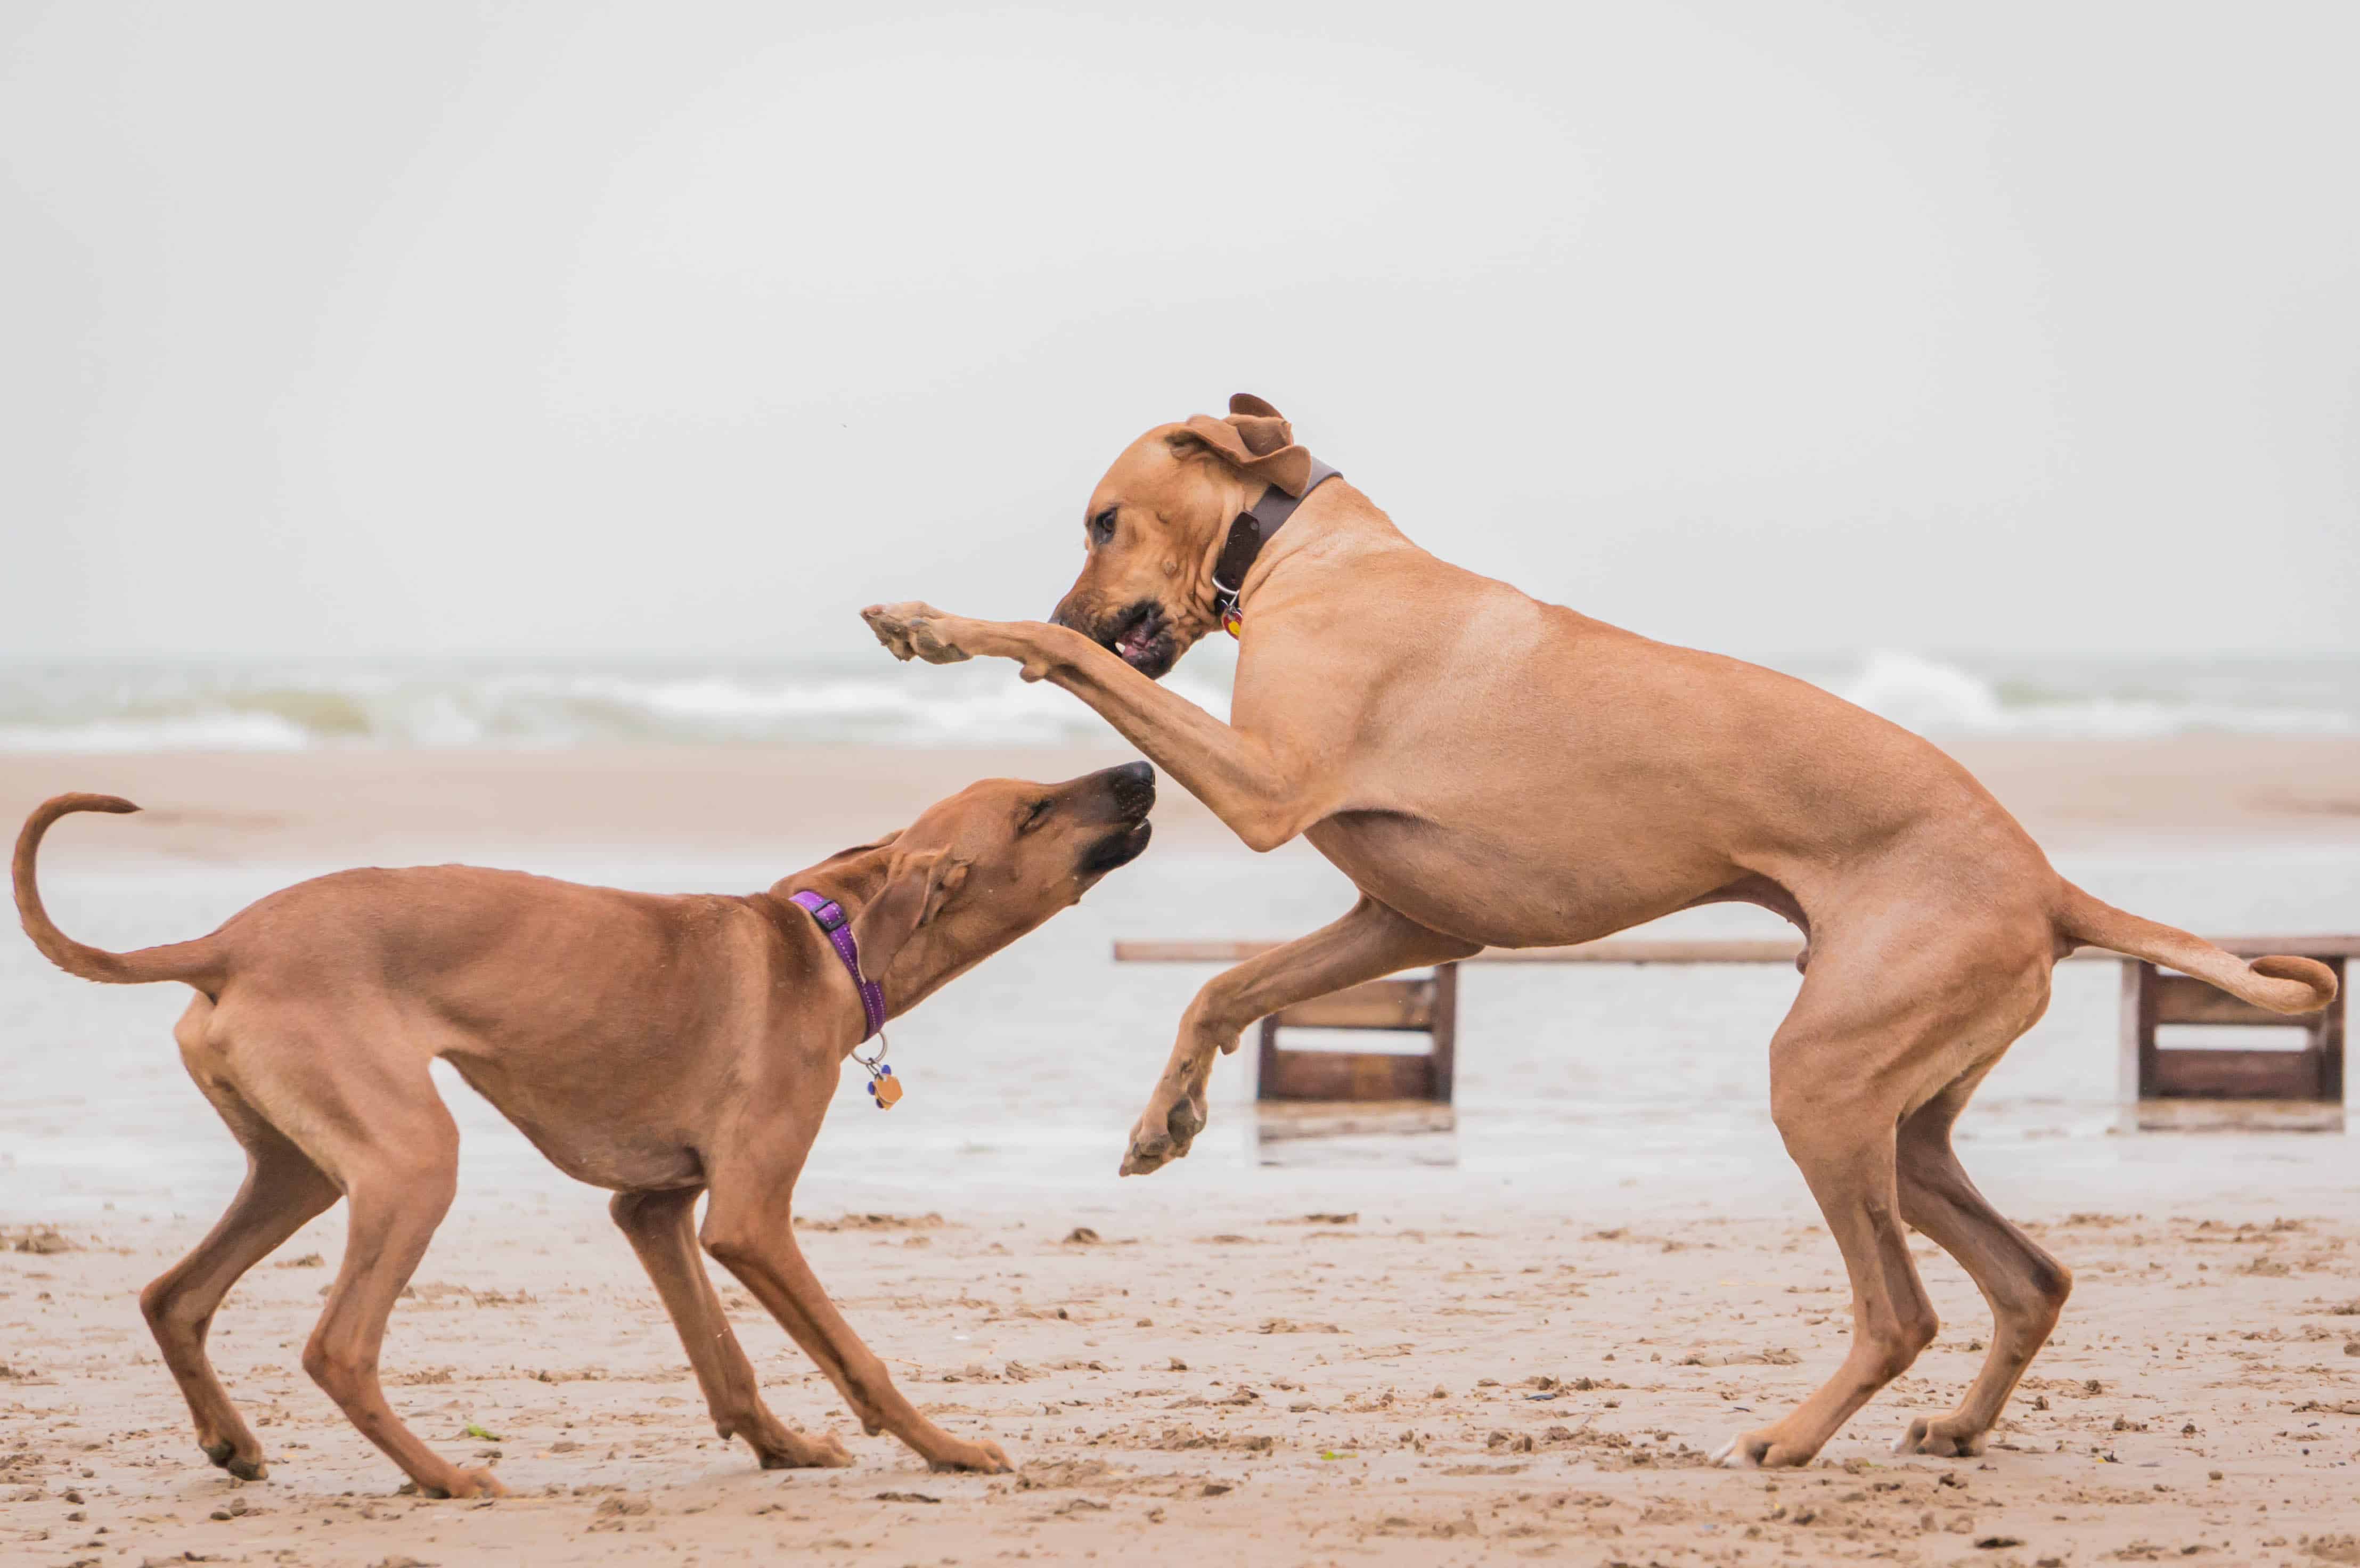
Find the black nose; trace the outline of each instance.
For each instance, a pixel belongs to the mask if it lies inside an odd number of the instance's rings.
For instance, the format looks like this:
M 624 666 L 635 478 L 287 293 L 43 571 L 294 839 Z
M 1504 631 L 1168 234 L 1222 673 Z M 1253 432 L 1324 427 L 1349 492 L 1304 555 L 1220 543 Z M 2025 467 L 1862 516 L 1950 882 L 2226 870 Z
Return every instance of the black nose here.
M 1117 808 L 1128 815 L 1143 816 L 1153 807 L 1155 798 L 1155 771 L 1145 760 L 1105 770 Z

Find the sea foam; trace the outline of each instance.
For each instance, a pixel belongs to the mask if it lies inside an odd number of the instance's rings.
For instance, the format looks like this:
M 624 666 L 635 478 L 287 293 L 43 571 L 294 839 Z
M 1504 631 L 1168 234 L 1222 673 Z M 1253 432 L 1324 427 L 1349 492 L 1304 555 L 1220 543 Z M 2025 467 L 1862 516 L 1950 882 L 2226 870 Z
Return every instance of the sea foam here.
M 2207 731 L 2251 734 L 2340 735 L 2360 729 L 2360 692 L 2354 690 L 2356 670 L 2341 661 L 2321 660 L 2306 678 L 2281 670 L 2236 672 L 2235 667 L 2075 665 L 2065 660 L 2018 673 L 1986 674 L 1902 650 L 1871 652 L 1852 674 L 1819 677 L 1819 683 L 1855 704 L 1923 735 L 2027 735 L 2065 738 L 2135 738 Z M 2310 702 L 2288 701 L 2289 691 Z
M 1107 742 L 1106 724 L 1068 693 L 1048 684 L 1026 684 L 1001 660 L 932 668 L 863 659 L 704 661 L 617 660 L 164 661 L 160 660 L 0 661 L 0 751 L 21 753 L 211 751 L 279 752 L 329 748 L 563 748 L 686 745 L 1047 746 Z M 1781 663 L 1781 667 L 1909 728 L 1928 735 L 2121 738 L 2200 732 L 2297 735 L 2360 734 L 2360 660 L 2171 661 L 1948 659 L 1889 649 L 1839 662 Z M 1225 720 L 1233 665 L 1218 643 L 1166 680 L 1164 685 Z

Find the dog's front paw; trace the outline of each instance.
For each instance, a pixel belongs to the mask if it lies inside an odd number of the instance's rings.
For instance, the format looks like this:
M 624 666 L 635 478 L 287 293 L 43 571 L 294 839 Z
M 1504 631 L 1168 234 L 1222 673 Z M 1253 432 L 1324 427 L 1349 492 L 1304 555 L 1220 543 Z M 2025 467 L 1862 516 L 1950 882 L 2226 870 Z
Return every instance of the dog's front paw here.
M 1808 1465 L 1817 1453 L 1783 1441 L 1774 1427 L 1735 1436 L 1711 1455 L 1711 1462 L 1719 1467 L 1743 1469 L 1786 1468 Z
M 861 614 L 881 643 L 900 659 L 920 659 L 935 663 L 959 662 L 972 657 L 947 636 L 945 624 L 954 618 L 928 604 L 913 601 L 887 605 L 871 605 Z
M 988 1441 L 969 1443 L 951 1439 L 943 1454 L 929 1459 L 929 1468 L 937 1471 L 965 1471 L 987 1474 L 1007 1474 L 1014 1468 L 1000 1444 Z
M 1207 1105 L 1200 1094 L 1183 1094 L 1167 1100 L 1160 1092 L 1134 1127 L 1119 1173 L 1124 1176 L 1152 1172 L 1173 1160 L 1185 1157 L 1207 1121 Z
M 451 1480 L 440 1486 L 420 1485 L 416 1489 L 427 1497 L 462 1499 L 508 1496 L 508 1489 L 488 1467 L 455 1471 Z

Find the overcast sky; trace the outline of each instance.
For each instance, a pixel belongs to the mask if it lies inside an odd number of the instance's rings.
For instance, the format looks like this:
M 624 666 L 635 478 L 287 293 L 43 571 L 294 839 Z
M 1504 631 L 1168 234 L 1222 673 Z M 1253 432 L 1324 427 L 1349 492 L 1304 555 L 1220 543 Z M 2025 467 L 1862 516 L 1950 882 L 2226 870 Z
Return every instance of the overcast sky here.
M 2346 650 L 2360 637 L 2360 5 L 1626 4 L 1021 9 L 779 4 L 0 5 L 1 652 L 809 652 L 865 647 L 858 604 L 911 596 L 984 616 L 1045 615 L 1078 564 L 1080 506 L 1107 462 L 1140 430 L 1258 391 L 1428 549 L 1649 635 L 1742 652 Z

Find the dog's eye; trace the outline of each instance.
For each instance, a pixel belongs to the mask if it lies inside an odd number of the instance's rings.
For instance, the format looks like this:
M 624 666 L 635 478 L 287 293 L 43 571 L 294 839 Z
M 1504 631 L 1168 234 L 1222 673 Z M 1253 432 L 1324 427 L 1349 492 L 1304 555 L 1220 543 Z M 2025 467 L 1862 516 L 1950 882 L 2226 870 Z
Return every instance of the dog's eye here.
M 1050 811 L 1054 804 L 1054 800 L 1044 798 L 1033 803 L 1020 826 L 1020 832 L 1027 832 L 1040 824 Z
M 1103 543 L 1110 540 L 1114 535 L 1119 506 L 1109 506 L 1090 519 L 1089 529 L 1094 541 Z

